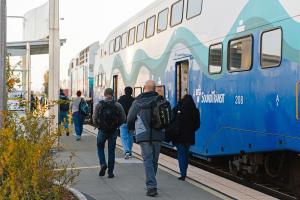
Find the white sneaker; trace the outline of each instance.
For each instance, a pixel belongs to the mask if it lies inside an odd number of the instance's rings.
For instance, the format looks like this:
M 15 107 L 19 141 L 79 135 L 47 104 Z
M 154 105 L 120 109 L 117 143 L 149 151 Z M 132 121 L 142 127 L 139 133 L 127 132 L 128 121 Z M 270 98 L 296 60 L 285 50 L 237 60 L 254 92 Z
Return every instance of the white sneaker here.
M 126 160 L 130 158 L 130 154 L 128 153 L 126 153 L 124 159 L 126 159 Z

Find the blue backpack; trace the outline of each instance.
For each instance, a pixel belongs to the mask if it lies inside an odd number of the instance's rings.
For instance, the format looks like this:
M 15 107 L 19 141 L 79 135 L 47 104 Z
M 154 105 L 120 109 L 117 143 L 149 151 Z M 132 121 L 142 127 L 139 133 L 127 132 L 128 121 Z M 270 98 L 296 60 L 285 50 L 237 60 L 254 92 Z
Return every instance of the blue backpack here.
M 80 103 L 79 106 L 79 111 L 80 115 L 84 116 L 84 117 L 88 116 L 89 112 L 89 107 L 86 101 L 82 98 Z

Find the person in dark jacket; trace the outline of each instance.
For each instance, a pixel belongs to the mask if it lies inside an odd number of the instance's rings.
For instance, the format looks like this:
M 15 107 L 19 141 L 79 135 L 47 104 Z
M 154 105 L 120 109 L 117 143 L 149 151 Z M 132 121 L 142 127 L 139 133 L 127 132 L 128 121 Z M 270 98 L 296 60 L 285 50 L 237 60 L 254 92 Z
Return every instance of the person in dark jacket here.
M 190 146 L 195 144 L 195 132 L 199 129 L 200 125 L 200 114 L 198 109 L 197 109 L 193 99 L 191 95 L 185 95 L 182 100 L 180 100 L 177 106 L 173 110 L 174 120 L 171 126 L 173 130 L 168 130 L 173 136 L 172 141 L 174 145 L 175 145 L 177 149 L 178 159 L 180 171 L 181 177 L 180 175 L 179 180 L 185 180 L 187 173 L 188 163 L 188 159 Z
M 135 129 L 136 142 L 141 146 L 141 152 L 143 159 L 144 169 L 145 167 L 146 178 L 147 196 L 157 196 L 157 185 L 156 176 L 158 165 L 159 154 L 160 154 L 161 143 L 164 139 L 164 131 L 160 130 L 152 129 L 150 121 L 151 121 L 151 105 L 155 102 L 158 95 L 155 91 L 156 86 L 154 81 L 150 80 L 146 82 L 144 89 L 144 93 L 138 96 L 131 106 L 127 119 L 127 124 L 130 131 Z
M 133 139 L 133 135 L 128 131 L 128 127 L 126 123 L 125 123 L 120 126 L 120 134 L 123 147 L 124 155 L 125 157 L 123 158 L 127 159 L 131 158 L 132 154 Z M 126 87 L 124 91 L 125 93 L 125 95 L 121 96 L 118 101 L 123 107 L 124 110 L 127 117 L 130 108 L 134 100 L 133 96 L 132 98 L 133 89 L 130 87 Z
M 59 99 L 61 100 L 61 104 L 59 106 L 59 125 L 63 124 L 65 128 L 66 132 L 66 135 L 69 136 L 69 132 L 68 119 L 68 114 L 70 105 L 69 98 L 65 95 L 63 90 L 61 88 L 60 90 L 60 94 Z

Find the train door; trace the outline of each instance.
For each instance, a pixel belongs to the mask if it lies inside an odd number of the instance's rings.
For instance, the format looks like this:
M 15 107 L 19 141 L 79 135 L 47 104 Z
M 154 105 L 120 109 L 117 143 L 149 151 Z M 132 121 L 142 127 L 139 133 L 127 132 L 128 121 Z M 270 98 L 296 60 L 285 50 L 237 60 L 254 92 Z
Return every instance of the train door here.
M 299 109 L 300 99 L 299 97 L 300 93 L 300 81 L 297 81 L 296 86 L 296 120 L 300 122 L 300 118 L 299 111 L 300 107 Z
M 176 99 L 177 103 L 180 99 L 182 99 L 184 95 L 189 94 L 189 62 L 188 60 L 184 60 L 176 63 Z
M 114 75 L 113 78 L 113 87 L 114 97 L 116 101 L 118 98 L 118 75 Z

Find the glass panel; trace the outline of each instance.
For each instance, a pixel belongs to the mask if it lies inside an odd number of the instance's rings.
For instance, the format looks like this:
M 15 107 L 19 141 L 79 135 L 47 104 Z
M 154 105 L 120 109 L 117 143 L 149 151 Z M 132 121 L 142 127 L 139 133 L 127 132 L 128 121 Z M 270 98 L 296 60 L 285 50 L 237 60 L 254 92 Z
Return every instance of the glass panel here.
M 190 19 L 196 16 L 201 14 L 202 8 L 202 0 L 188 0 L 187 16 L 187 19 Z
M 137 26 L 137 42 L 139 42 L 143 40 L 144 39 L 144 35 L 145 23 L 144 22 L 142 23 Z
M 135 38 L 135 27 L 129 30 L 129 35 L 128 44 L 129 46 L 134 44 Z
M 115 52 L 118 52 L 119 51 L 121 46 L 120 47 L 121 43 L 121 37 L 120 36 L 116 38 L 115 41 Z
M 139 96 L 142 92 L 142 87 L 135 87 L 134 90 L 134 97 L 135 97 Z
M 156 16 L 154 16 L 152 17 L 147 20 L 147 24 L 146 35 L 147 38 L 153 36 L 155 31 L 155 24 Z
M 183 0 L 179 1 L 172 5 L 171 20 L 171 26 L 173 26 L 177 25 L 181 23 L 183 18 L 183 8 L 184 4 Z
M 261 56 L 261 62 L 262 68 L 265 68 L 279 66 L 281 62 L 282 46 L 282 31 L 281 29 L 277 29 L 275 30 L 263 33 L 262 37 Z
M 128 39 L 128 33 L 126 32 L 122 34 L 122 49 L 126 48 Z
M 252 64 L 252 46 L 253 40 L 251 36 L 247 36 L 249 37 L 239 38 L 241 39 L 232 40 L 230 43 L 229 53 L 228 68 L 231 72 L 248 70 L 251 68 Z
M 163 85 L 159 86 L 156 86 L 156 92 L 161 96 L 165 97 L 165 86 Z
M 181 100 L 181 98 L 185 95 L 189 93 L 189 62 L 187 61 L 182 61 L 184 62 L 177 63 L 177 101 Z
M 162 11 L 158 14 L 158 20 L 157 31 L 160 32 L 161 32 L 167 29 L 168 21 L 168 17 L 169 9 L 166 9 Z
M 209 73 L 212 74 L 216 74 L 221 72 L 222 70 L 222 44 L 216 44 L 218 45 L 213 45 L 210 47 L 209 56 Z

